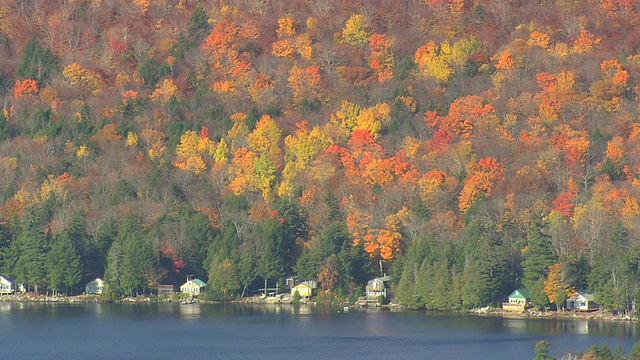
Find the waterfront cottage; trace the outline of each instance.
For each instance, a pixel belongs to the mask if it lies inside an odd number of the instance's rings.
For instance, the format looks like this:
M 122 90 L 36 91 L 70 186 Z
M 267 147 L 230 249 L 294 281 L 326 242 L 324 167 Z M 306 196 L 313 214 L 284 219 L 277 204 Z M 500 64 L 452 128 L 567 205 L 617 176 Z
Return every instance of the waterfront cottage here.
M 368 299 L 377 299 L 380 295 L 387 296 L 387 293 L 384 281 L 388 281 L 389 277 L 381 277 L 383 278 L 378 278 L 368 281 L 366 288 L 366 295 Z
M 96 278 L 96 279 L 86 284 L 85 291 L 86 294 L 88 295 L 101 294 L 103 290 L 104 286 L 104 282 L 101 278 Z
M 593 294 L 584 292 L 576 292 L 575 296 L 567 298 L 566 302 L 566 306 L 567 310 L 584 311 L 593 311 L 599 309 L 599 305 L 594 300 Z
M 192 295 L 197 295 L 204 292 L 206 285 L 202 280 L 195 278 L 197 279 L 189 280 L 187 282 L 180 286 L 180 290 L 182 293 L 186 293 Z
M 520 312 L 526 310 L 527 306 L 530 302 L 531 298 L 529 289 L 516 289 L 508 296 L 508 302 L 503 304 L 503 311 L 509 311 Z
M 308 297 L 312 296 L 313 290 L 317 288 L 317 282 L 315 281 L 305 281 L 291 288 L 291 295 L 293 296 L 295 294 L 296 290 L 300 296 L 301 297 Z
M 508 298 L 508 302 L 511 304 L 519 305 L 523 305 L 523 306 L 530 302 L 531 298 L 529 289 L 516 289 L 510 294 Z
M 2 276 L 0 276 L 0 295 L 6 295 L 11 294 L 15 291 L 13 282 L 6 278 Z

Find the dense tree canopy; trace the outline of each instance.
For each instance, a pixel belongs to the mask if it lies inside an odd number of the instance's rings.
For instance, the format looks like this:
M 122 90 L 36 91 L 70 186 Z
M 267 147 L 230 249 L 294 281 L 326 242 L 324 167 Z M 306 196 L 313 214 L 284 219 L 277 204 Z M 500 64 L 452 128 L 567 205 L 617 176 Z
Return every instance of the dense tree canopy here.
M 96 277 L 105 276 L 114 295 L 136 295 L 162 283 L 180 284 L 188 275 L 210 280 L 212 298 L 228 299 L 290 276 L 319 281 L 324 292 L 347 296 L 373 276 L 391 273 L 398 299 L 410 306 L 445 309 L 482 306 L 499 302 L 515 287 L 528 286 L 543 305 L 566 289 L 591 290 L 606 308 L 621 312 L 633 311 L 640 284 L 637 274 L 640 226 L 640 129 L 639 114 L 640 42 L 631 30 L 638 26 L 637 7 L 621 1 L 551 2 L 380 1 L 260 2 L 55 2 L 42 3 L 4 2 L 0 30 L 0 235 L 0 270 L 35 291 L 67 292 Z

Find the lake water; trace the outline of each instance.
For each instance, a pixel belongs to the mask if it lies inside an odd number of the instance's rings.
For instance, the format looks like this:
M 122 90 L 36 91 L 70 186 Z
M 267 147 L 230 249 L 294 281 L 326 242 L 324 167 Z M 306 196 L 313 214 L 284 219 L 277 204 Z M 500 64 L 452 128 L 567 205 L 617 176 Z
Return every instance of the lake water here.
M 551 342 L 551 355 L 558 357 L 569 352 L 584 352 L 593 345 L 607 343 L 614 348 L 619 345 L 628 353 L 640 334 L 638 324 L 575 320 L 533 319 L 513 319 L 497 317 L 368 311 L 339 312 L 334 308 L 295 306 L 222 304 L 218 305 L 136 304 L 103 304 L 77 305 L 0 303 L 0 359 L 292 359 L 297 358 L 316 359 L 531 359 L 534 355 L 534 344 L 542 338 Z

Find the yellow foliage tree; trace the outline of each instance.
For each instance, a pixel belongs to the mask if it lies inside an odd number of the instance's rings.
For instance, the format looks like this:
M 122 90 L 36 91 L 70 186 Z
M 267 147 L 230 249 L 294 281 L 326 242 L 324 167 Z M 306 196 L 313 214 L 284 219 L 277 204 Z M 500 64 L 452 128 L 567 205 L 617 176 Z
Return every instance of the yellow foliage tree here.
M 340 109 L 330 116 L 331 123 L 339 127 L 340 132 L 348 137 L 356 126 L 358 117 L 361 111 L 361 107 L 346 100 L 343 100 L 341 103 Z
M 442 82 L 448 82 L 453 72 L 446 59 L 446 51 L 448 44 L 443 48 L 437 46 L 434 42 L 430 42 L 425 45 L 417 49 L 414 57 L 414 61 L 417 67 L 420 77 L 425 78 L 432 78 Z
M 236 144 L 241 142 L 245 140 L 246 136 L 249 135 L 250 131 L 245 121 L 247 115 L 241 112 L 237 112 L 230 116 L 230 118 L 233 124 L 226 137 L 231 152 L 235 152 Z
M 224 138 L 219 141 L 220 142 L 216 148 L 214 155 L 214 161 L 217 163 L 224 163 L 226 162 L 228 158 L 229 148 L 227 143 Z
M 182 170 L 190 171 L 196 174 L 200 174 L 205 171 L 207 166 L 203 157 L 211 157 L 214 153 L 214 144 L 207 136 L 203 136 L 204 130 L 207 129 L 203 127 L 203 130 L 199 136 L 197 132 L 188 129 L 181 137 L 181 141 L 176 148 L 176 158 L 173 165 Z
M 353 14 L 347 21 L 344 28 L 343 28 L 341 40 L 343 42 L 353 46 L 362 46 L 366 44 L 370 34 L 367 30 L 366 20 L 364 16 L 360 14 Z
M 134 147 L 138 145 L 138 136 L 134 133 L 131 131 L 129 131 L 127 135 L 126 144 L 126 145 L 130 147 Z
M 530 35 L 528 42 L 529 46 L 536 46 L 540 47 L 544 49 L 549 49 L 550 43 L 550 39 L 549 35 L 537 31 L 533 31 Z
M 297 124 L 298 130 L 292 135 L 287 136 L 284 141 L 286 153 L 285 160 L 289 163 L 295 164 L 296 169 L 304 170 L 312 159 L 329 145 L 332 143 L 332 139 L 328 136 L 317 126 L 310 131 L 308 130 L 306 122 L 303 121 Z
M 308 60 L 311 59 L 313 52 L 311 37 L 307 34 L 301 34 L 296 40 L 294 46 L 297 53 L 303 58 Z
M 292 15 L 290 14 L 278 19 L 278 28 L 276 32 L 278 38 L 281 39 L 292 36 L 296 34 L 296 32 Z
M 174 83 L 172 79 L 168 78 L 163 80 L 162 84 L 157 88 L 154 91 L 151 95 L 150 98 L 154 100 L 157 100 L 164 104 L 167 101 L 173 96 L 177 96 L 178 87 Z
M 84 68 L 80 65 L 76 63 L 66 66 L 63 70 L 63 76 L 69 80 L 70 86 L 75 87 L 75 86 L 86 87 L 92 90 L 98 88 L 100 82 L 98 76 L 94 73 Z
M 256 190 L 257 188 L 257 180 L 255 176 L 256 163 L 258 159 L 257 155 L 248 149 L 243 147 L 238 149 L 235 153 L 231 162 L 231 166 L 229 168 L 229 175 L 231 180 L 229 184 L 229 188 L 234 194 L 239 195 L 249 191 Z
M 280 149 L 279 146 L 282 135 L 282 131 L 278 126 L 271 116 L 264 114 L 257 123 L 253 132 L 247 136 L 247 143 L 252 150 L 257 153 L 266 153 L 270 155 L 276 155 L 280 153 Z
M 291 40 L 287 39 L 283 39 L 273 43 L 272 48 L 272 54 L 278 57 L 284 58 L 293 55 L 294 51 L 294 48 L 291 42 Z
M 157 130 L 147 127 L 141 131 L 141 137 L 144 141 L 146 145 L 145 148 L 151 160 L 161 159 L 166 149 L 165 142 L 165 135 L 161 132 Z
M 258 189 L 262 192 L 263 199 L 266 201 L 273 201 L 273 193 L 272 189 L 276 178 L 275 174 L 276 172 L 276 168 L 273 163 L 269 158 L 266 153 L 262 153 L 262 155 L 258 159 L 255 164 L 255 177 Z
M 378 137 L 383 126 L 389 123 L 391 119 L 390 115 L 391 107 L 385 103 L 379 103 L 369 108 L 362 108 L 358 105 L 345 100 L 342 101 L 340 109 L 335 113 L 331 115 L 331 123 L 339 129 L 342 134 L 348 137 L 356 130 L 368 130 L 374 138 Z

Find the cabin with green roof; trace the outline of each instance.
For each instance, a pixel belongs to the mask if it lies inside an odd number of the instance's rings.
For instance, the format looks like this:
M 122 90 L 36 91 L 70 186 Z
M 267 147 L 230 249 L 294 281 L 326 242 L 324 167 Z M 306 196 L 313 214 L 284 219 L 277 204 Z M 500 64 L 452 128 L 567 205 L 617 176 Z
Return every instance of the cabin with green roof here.
M 191 280 L 190 278 L 187 282 L 180 286 L 180 289 L 182 293 L 186 293 L 192 295 L 197 295 L 204 292 L 206 285 L 202 280 L 196 278 L 196 279 Z
M 527 289 L 516 289 L 510 294 L 508 298 L 510 304 L 525 305 L 531 300 L 530 291 Z
M 531 300 L 530 291 L 527 289 L 516 289 L 509 295 L 507 303 L 503 303 L 503 311 L 512 311 L 516 312 L 517 311 L 522 312 L 526 309 Z

